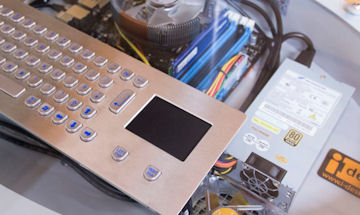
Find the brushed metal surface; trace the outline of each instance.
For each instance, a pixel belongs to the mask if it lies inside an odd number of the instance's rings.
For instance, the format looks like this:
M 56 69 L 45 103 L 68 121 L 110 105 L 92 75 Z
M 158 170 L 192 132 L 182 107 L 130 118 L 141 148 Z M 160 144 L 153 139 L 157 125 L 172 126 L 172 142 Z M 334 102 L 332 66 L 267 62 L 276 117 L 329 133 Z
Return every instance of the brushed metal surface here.
M 113 74 L 107 73 L 105 67 L 100 69 L 88 62 L 88 70 L 95 69 L 114 80 L 114 84 L 106 89 L 100 89 L 107 97 L 99 104 L 90 103 L 90 94 L 81 97 L 77 94 L 75 88 L 71 90 L 66 89 L 71 98 L 80 99 L 85 105 L 90 104 L 97 110 L 97 114 L 91 119 L 81 119 L 80 110 L 72 112 L 67 110 L 66 103 L 62 104 L 55 103 L 50 97 L 41 94 L 39 88 L 34 89 L 27 86 L 26 81 L 16 80 L 13 74 L 3 74 L 27 89 L 19 98 L 15 99 L 0 91 L 0 112 L 45 141 L 63 153 L 69 156 L 105 180 L 156 212 L 163 214 L 177 214 L 192 194 L 200 182 L 239 129 L 245 119 L 244 114 L 172 78 L 105 44 L 18 1 L 4 0 L 0 4 L 33 19 L 38 23 L 45 25 L 49 30 L 53 30 L 79 44 L 88 49 L 95 51 L 96 55 L 108 58 L 110 62 L 114 62 L 148 79 L 149 83 L 143 88 L 134 87 L 133 82 L 120 79 L 120 72 Z M 139 137 L 126 130 L 125 127 L 155 95 L 164 99 L 213 125 L 184 162 L 177 159 Z M 52 116 L 44 117 L 40 116 L 36 109 L 30 109 L 24 106 L 24 100 L 32 94 L 54 106 L 56 110 L 69 114 L 69 120 L 76 120 L 83 123 L 83 127 L 89 127 L 97 132 L 96 138 L 92 141 L 86 143 L 80 140 L 80 133 L 69 134 L 65 129 L 66 124 L 56 125 L 51 120 Z M 112 113 L 109 109 L 109 103 L 124 89 L 131 89 L 136 93 L 136 97 L 118 114 Z M 144 179 L 143 174 L 145 167 L 152 165 L 161 170 L 162 174 L 157 180 L 151 182 Z M 85 78 L 85 74 L 76 74 L 69 69 L 64 69 L 58 61 L 54 64 L 54 69 L 59 68 L 79 79 L 79 83 L 88 83 L 94 90 L 99 88 L 96 81 L 91 83 Z M 111 154 L 118 145 L 128 150 L 129 156 L 122 162 L 113 161 Z M 33 74 L 40 75 L 35 69 L 31 69 L 24 63 L 6 54 L 0 54 L 18 64 L 20 68 L 25 68 Z M 58 89 L 64 89 L 62 82 L 55 82 L 50 78 L 50 74 L 42 75 L 44 82 L 52 83 Z M 41 37 L 38 41 L 48 44 L 53 48 L 58 46 L 54 43 L 48 42 L 45 38 Z M 11 38 L 2 34 L 1 36 L 8 41 L 16 42 Z M 74 56 L 67 50 L 62 50 L 63 55 Z M 86 63 L 77 54 L 74 60 Z M 17 29 L 26 30 L 18 24 L 12 24 Z M 23 44 L 17 43 L 18 47 L 28 50 Z M 40 60 L 49 61 L 45 55 Z M 10 22 L 7 18 L 0 17 L 0 19 Z M 35 35 L 27 30 L 28 35 Z

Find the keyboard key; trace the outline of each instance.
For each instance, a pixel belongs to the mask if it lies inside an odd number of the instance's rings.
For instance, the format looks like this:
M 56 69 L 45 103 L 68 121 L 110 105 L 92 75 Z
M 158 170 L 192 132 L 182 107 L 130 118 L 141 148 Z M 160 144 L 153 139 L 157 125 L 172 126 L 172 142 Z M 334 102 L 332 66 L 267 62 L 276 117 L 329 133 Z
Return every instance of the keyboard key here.
M 17 49 L 13 54 L 14 57 L 18 60 L 22 60 L 26 57 L 28 56 L 28 52 L 22 49 Z
M 54 94 L 53 99 L 54 101 L 58 103 L 62 103 L 66 101 L 68 99 L 69 95 L 65 92 L 63 90 L 59 90 Z
M 25 105 L 28 107 L 32 108 L 35 107 L 40 104 L 41 100 L 41 99 L 35 96 L 29 96 L 25 101 Z
M 118 72 L 121 68 L 121 66 L 115 63 L 111 63 L 107 65 L 107 68 L 106 68 L 109 73 L 113 74 Z
M 53 31 L 49 31 L 45 34 L 45 38 L 50 41 L 52 42 L 56 40 L 59 36 L 59 34 Z
M 82 126 L 83 125 L 79 122 L 74 120 L 70 120 L 66 125 L 66 130 L 70 133 L 74 133 L 80 130 Z
M 67 76 L 64 81 L 64 86 L 68 88 L 72 88 L 76 86 L 78 83 L 78 79 L 74 78 L 76 77 L 71 76 Z
M 103 67 L 108 61 L 107 59 L 101 56 L 97 56 L 94 61 L 94 64 L 99 67 Z
M 9 42 L 5 42 L 2 46 L 2 48 L 1 48 L 3 52 L 8 53 L 10 53 L 14 51 L 17 47 L 15 44 Z
M 88 105 L 87 105 L 83 107 L 80 114 L 82 118 L 87 119 L 93 118 L 95 116 L 96 112 L 96 110 L 92 107 Z
M 35 21 L 29 18 L 27 19 L 26 19 L 22 25 L 24 28 L 29 29 L 33 28 L 36 24 Z
M 30 75 L 30 72 L 27 71 L 22 69 L 18 69 L 16 73 L 15 74 L 15 78 L 19 80 L 23 80 L 27 79 Z
M 149 165 L 145 170 L 143 174 L 144 178 L 149 181 L 154 181 L 158 179 L 161 175 L 161 171 L 157 168 L 155 166 Z
M 40 89 L 40 92 L 44 95 L 49 95 L 53 93 L 54 91 L 55 93 L 55 89 L 56 89 L 54 85 L 53 87 L 53 85 L 49 83 L 45 83 Z
M 48 116 L 54 111 L 54 107 L 45 102 L 46 103 L 44 103 L 39 107 L 38 111 L 40 115 L 44 116 Z
M 7 34 L 12 34 L 10 33 L 14 32 L 15 28 L 13 26 L 6 24 L 2 26 L 0 30 L 2 33 Z
M 73 42 L 69 48 L 69 51 L 74 54 L 76 54 L 80 52 L 83 48 L 80 44 L 74 43 Z
M 5 17 L 10 16 L 14 13 L 13 10 L 12 10 L 8 8 L 2 8 L 0 11 L 0 15 Z
M 48 58 L 54 61 L 58 60 L 62 55 L 62 52 L 58 51 L 59 50 L 52 49 L 48 54 Z
M 127 106 L 135 97 L 135 92 L 129 89 L 125 89 L 127 90 L 123 90 L 110 104 L 109 108 L 113 113 L 117 114 Z
M 36 25 L 34 29 L 33 30 L 34 33 L 40 35 L 44 34 L 47 30 L 47 28 L 45 26 L 41 25 Z
M 24 16 L 18 13 L 14 13 L 11 17 L 11 21 L 16 22 L 14 23 L 19 23 L 23 21 L 25 19 Z
M 28 66 L 32 66 L 33 67 L 39 64 L 40 63 L 40 59 L 34 56 L 31 56 L 27 57 L 25 61 Z
M 101 78 L 100 76 L 99 82 L 99 86 L 103 88 L 107 88 L 111 86 L 113 83 L 113 79 L 109 78 L 111 77 L 106 76 L 102 76 Z
M 16 98 L 23 94 L 26 91 L 24 87 L 16 83 L 16 82 L 1 74 L 0 75 L 0 91 L 2 91 L 7 94 L 14 98 Z
M 45 74 L 51 72 L 53 68 L 53 66 L 47 63 L 43 63 L 38 67 L 38 71 L 41 73 Z
M 67 108 L 71 111 L 75 111 L 79 109 L 82 105 L 82 102 L 81 101 L 74 98 L 73 98 L 69 100 L 67 104 Z
M 22 32 L 23 31 L 16 30 L 12 36 L 12 38 L 18 41 L 19 41 L 23 40 L 26 36 L 26 33 Z
M 35 51 L 36 51 L 41 54 L 43 54 L 49 51 L 50 47 L 46 44 L 42 43 L 40 43 L 35 47 Z
M 125 160 L 129 154 L 127 150 L 122 147 L 118 146 L 115 146 L 117 147 L 113 150 L 112 155 L 113 160 L 117 161 L 118 162 Z
M 53 123 L 57 125 L 63 124 L 67 119 L 68 117 L 67 115 L 59 111 L 57 112 L 56 112 L 52 118 Z
M 120 77 L 121 79 L 125 81 L 131 80 L 134 76 L 134 72 L 131 71 L 127 69 L 125 69 L 121 72 Z
M 81 56 L 83 59 L 88 61 L 94 58 L 95 56 L 95 52 L 92 51 L 88 49 L 84 50 L 84 51 Z
M 138 88 L 142 88 L 146 86 L 148 84 L 148 80 L 145 78 L 141 76 L 137 76 L 134 80 L 133 82 L 134 86 Z
M 11 73 L 15 71 L 17 68 L 19 66 L 10 61 L 6 61 L 8 62 L 4 63 L 2 67 L 3 71 L 8 72 L 6 73 Z
M 51 74 L 51 78 L 55 81 L 57 81 L 62 80 L 65 76 L 65 72 L 63 72 L 63 71 L 59 69 L 55 69 Z
M 86 71 L 87 67 L 86 65 L 79 62 L 77 62 L 72 68 L 72 69 L 75 73 L 80 74 Z
M 39 86 L 40 86 L 43 81 L 44 80 L 39 77 L 35 75 L 31 76 L 27 81 L 27 83 L 30 87 L 35 88 Z
M 74 59 L 69 57 L 70 56 L 64 56 L 61 60 L 60 62 L 62 66 L 66 67 L 70 67 L 74 62 Z
M 57 44 L 61 47 L 67 47 L 71 42 L 68 38 L 62 37 L 57 41 Z
M 76 90 L 78 94 L 83 96 L 88 94 L 92 89 L 89 85 L 82 83 L 84 84 L 80 84 Z
M 89 72 L 85 75 L 87 76 L 85 76 L 87 80 L 92 81 L 96 80 L 100 75 L 100 73 L 98 71 L 94 70 L 89 70 Z
M 94 90 L 91 94 L 90 99 L 93 103 L 99 103 L 105 98 L 105 94 L 102 92 L 98 90 Z
M 32 37 L 27 37 L 24 41 L 24 45 L 30 47 L 34 47 L 36 44 L 37 46 L 38 40 Z
M 80 139 L 85 142 L 89 142 L 93 140 L 96 136 L 97 135 L 95 131 L 87 127 L 83 129 L 80 135 Z

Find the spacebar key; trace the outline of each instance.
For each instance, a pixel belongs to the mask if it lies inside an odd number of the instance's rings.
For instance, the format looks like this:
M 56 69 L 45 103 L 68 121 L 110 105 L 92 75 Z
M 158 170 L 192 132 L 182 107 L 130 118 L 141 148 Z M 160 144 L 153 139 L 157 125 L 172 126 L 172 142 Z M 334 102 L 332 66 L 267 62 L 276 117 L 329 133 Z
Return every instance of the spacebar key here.
M 18 97 L 25 92 L 25 88 L 22 86 L 18 84 L 12 80 L 1 74 L 0 75 L 0 90 L 4 92 L 14 98 L 16 98 Z
M 135 96 L 136 95 L 135 92 L 129 89 L 125 89 L 127 90 L 123 90 L 110 104 L 110 106 L 109 108 L 113 113 L 118 114 L 124 107 L 128 105 Z

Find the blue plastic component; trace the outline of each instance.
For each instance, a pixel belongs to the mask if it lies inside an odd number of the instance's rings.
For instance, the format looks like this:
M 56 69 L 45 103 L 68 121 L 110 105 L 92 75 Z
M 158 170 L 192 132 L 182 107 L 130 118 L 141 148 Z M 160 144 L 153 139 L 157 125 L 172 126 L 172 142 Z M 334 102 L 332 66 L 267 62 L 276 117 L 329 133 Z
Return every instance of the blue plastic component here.
M 216 39 L 221 35 L 228 26 L 230 22 L 227 15 L 227 10 L 224 10 L 221 14 L 219 18 L 214 20 L 205 30 L 200 33 L 185 51 L 181 54 L 173 61 L 171 65 L 173 69 L 173 77 L 178 78 L 182 73 L 187 70 L 197 57 L 201 55 L 212 43 Z M 192 57 L 188 55 L 194 52 L 196 52 Z M 185 63 L 184 60 L 188 61 Z M 180 65 L 184 63 L 185 65 Z
M 249 27 L 245 27 L 245 32 L 242 36 L 226 54 L 217 64 L 208 74 L 199 84 L 196 88 L 200 90 L 200 91 L 208 89 L 216 77 L 218 73 L 218 68 L 219 68 L 223 65 L 233 56 L 239 53 L 240 51 L 248 41 L 252 32 Z
M 198 72 L 202 67 L 206 65 L 206 64 L 209 60 L 226 42 L 236 31 L 237 27 L 237 25 L 235 22 L 231 22 L 229 27 L 220 38 L 217 39 L 216 43 L 211 46 L 195 63 L 180 80 L 185 83 L 188 83 Z

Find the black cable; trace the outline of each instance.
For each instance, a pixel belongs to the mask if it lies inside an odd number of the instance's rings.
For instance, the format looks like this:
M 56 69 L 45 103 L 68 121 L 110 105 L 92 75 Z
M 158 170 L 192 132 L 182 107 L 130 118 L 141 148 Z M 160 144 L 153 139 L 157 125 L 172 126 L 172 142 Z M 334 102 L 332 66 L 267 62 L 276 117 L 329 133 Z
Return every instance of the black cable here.
M 135 202 L 135 201 L 117 189 L 83 167 L 71 159 L 65 156 L 49 146 L 26 131 L 8 122 L 0 121 L 0 138 L 7 140 L 7 141 L 19 146 L 56 158 L 73 169 L 89 183 L 102 192 L 114 198 L 126 201 Z

